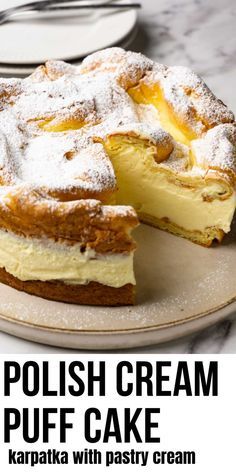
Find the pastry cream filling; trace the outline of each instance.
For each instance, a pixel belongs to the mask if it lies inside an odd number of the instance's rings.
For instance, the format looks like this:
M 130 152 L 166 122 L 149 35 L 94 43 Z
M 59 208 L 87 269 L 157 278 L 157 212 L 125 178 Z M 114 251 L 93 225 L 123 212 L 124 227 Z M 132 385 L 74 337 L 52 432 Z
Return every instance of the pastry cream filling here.
M 135 284 L 133 269 L 133 253 L 126 255 L 97 255 L 94 250 L 87 250 L 81 253 L 79 244 L 69 246 L 64 243 L 56 243 L 48 240 L 40 241 L 36 239 L 20 237 L 4 231 L 0 231 L 0 267 L 4 269 L 9 273 L 23 281 L 35 280 L 40 281 L 46 281 L 55 280 L 70 284 L 86 284 L 93 281 L 106 285 L 117 288 L 129 283 Z
M 124 143 L 124 139 L 116 136 L 110 138 L 106 145 L 107 150 L 112 161 L 117 179 L 118 185 L 118 191 L 116 197 L 116 203 L 121 204 L 128 204 L 134 207 L 139 214 L 145 218 L 145 214 L 159 219 L 168 218 L 168 220 L 178 226 L 190 231 L 197 231 L 204 232 L 208 228 L 215 227 L 221 229 L 226 233 L 230 231 L 230 226 L 235 209 L 236 201 L 235 193 L 224 200 L 218 198 L 222 192 L 222 186 L 215 182 L 200 188 L 190 188 L 175 184 L 168 180 L 166 173 L 160 171 L 149 149 L 139 145 L 135 146 Z M 205 201 L 203 196 L 209 196 L 211 201 Z

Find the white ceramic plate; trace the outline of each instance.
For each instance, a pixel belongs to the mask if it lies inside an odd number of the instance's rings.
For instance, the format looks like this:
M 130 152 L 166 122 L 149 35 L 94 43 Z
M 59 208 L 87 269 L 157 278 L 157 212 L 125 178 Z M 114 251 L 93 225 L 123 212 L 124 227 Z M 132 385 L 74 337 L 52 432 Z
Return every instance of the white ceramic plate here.
M 17 77 L 15 76 L 23 77 L 28 75 L 33 72 L 34 68 L 36 67 L 31 65 L 24 66 L 26 65 L 11 65 L 1 64 L 0 62 L 0 74 L 5 77 L 13 77 L 11 76 Z M 136 24 L 135 26 L 129 34 L 120 42 L 115 45 L 121 47 L 127 49 L 131 43 L 135 40 L 138 30 L 138 28 Z M 82 58 L 78 58 L 78 60 L 72 62 L 75 64 L 79 64 L 80 61 L 81 63 Z
M 45 19 L 38 17 L 34 19 L 30 16 L 9 22 L 0 26 L 0 63 L 3 65 L 28 65 L 41 63 L 50 58 L 68 60 L 77 59 L 85 56 L 96 50 L 111 46 L 123 40 L 133 29 L 136 23 L 138 13 L 134 10 L 125 10 L 127 11 L 105 12 L 102 14 L 95 13 L 91 16 L 79 16 L 72 14 L 63 18 Z M 10 6 L 22 3 L 22 1 L 16 0 L 1 0 L 1 10 Z
M 203 328 L 231 314 L 236 308 L 236 233 L 234 229 L 221 246 L 217 246 L 207 249 L 142 224 L 136 231 L 138 246 L 135 264 L 136 268 L 138 293 L 136 306 L 115 308 L 80 306 L 49 301 L 25 294 L 0 284 L 0 329 L 20 337 L 43 343 L 71 348 L 104 349 L 124 348 L 158 343 L 173 339 Z

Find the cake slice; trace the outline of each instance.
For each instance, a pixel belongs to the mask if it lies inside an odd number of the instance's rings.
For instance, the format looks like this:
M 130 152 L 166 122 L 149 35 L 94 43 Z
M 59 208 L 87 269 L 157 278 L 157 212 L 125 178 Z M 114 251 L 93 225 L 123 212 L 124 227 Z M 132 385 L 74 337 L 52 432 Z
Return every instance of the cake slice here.
M 115 212 L 113 206 L 103 205 L 97 200 L 80 200 L 65 202 L 56 201 L 48 197 L 44 198 L 31 190 L 14 189 L 10 188 L 8 192 L 2 193 L 0 197 L 0 281 L 20 290 L 46 298 L 65 302 L 95 305 L 128 305 L 134 303 L 135 287 L 135 280 L 133 270 L 133 256 L 136 245 L 130 235 L 131 230 L 139 223 L 133 208 L 116 206 Z

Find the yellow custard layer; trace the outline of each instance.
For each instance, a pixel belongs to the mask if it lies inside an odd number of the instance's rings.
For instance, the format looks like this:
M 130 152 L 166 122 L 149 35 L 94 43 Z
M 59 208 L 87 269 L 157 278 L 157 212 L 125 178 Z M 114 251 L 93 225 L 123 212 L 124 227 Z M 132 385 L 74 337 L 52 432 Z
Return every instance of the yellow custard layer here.
M 235 192 L 225 200 L 219 197 L 222 191 L 222 185 L 214 181 L 210 184 L 196 188 L 179 185 L 169 179 L 166 172 L 160 172 L 150 152 L 141 146 L 125 145 L 123 137 L 122 140 L 122 145 L 119 146 L 119 136 L 111 137 L 107 145 L 107 149 L 113 164 L 118 184 L 118 191 L 116 197 L 116 204 L 128 204 L 134 207 L 138 214 L 146 214 L 158 219 L 167 219 L 179 227 L 184 228 L 189 231 L 198 231 L 203 232 L 208 228 L 215 227 L 221 229 L 226 233 L 230 231 L 230 227 L 236 204 L 236 197 Z M 207 200 L 205 196 L 209 197 Z
M 97 254 L 92 250 L 81 253 L 79 244 L 69 246 L 65 244 L 52 242 L 47 240 L 39 241 L 35 239 L 20 237 L 8 232 L 0 231 L 0 267 L 4 269 L 9 273 L 23 281 L 35 280 L 46 281 L 54 280 L 61 281 L 68 284 L 86 284 L 93 281 L 116 288 L 122 287 L 126 284 L 135 284 L 133 269 L 133 253 L 126 255 L 110 255 L 102 256 Z

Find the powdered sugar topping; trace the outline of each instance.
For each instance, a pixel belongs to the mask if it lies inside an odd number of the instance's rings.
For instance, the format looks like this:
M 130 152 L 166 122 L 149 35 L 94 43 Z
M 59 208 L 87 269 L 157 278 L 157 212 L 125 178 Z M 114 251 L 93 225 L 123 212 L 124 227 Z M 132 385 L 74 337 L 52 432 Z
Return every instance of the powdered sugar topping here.
M 232 114 L 221 102 L 217 100 L 200 78 L 186 68 L 176 67 L 167 67 L 154 63 L 140 54 L 126 52 L 118 48 L 112 48 L 91 55 L 78 67 L 55 61 L 49 62 L 46 66 L 42 66 L 30 77 L 24 80 L 16 79 L 1 79 L 0 84 L 0 159 L 2 179 L 6 185 L 24 185 L 56 192 L 67 192 L 78 198 L 102 198 L 104 192 L 113 193 L 116 187 L 116 181 L 112 165 L 101 142 L 109 135 L 117 133 L 124 134 L 133 132 L 142 139 L 149 140 L 152 145 L 174 139 L 163 129 L 157 110 L 151 105 L 137 105 L 126 92 L 128 88 L 138 83 L 145 75 L 161 84 L 166 100 L 172 104 L 177 114 L 188 123 L 201 138 L 192 144 L 199 166 L 204 162 L 208 165 L 236 171 L 235 166 L 235 144 L 229 124 L 218 124 L 233 120 Z M 189 172 L 189 148 L 173 141 L 174 149 L 163 165 L 177 172 Z M 214 128 L 207 131 L 206 124 Z

